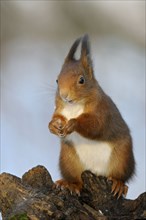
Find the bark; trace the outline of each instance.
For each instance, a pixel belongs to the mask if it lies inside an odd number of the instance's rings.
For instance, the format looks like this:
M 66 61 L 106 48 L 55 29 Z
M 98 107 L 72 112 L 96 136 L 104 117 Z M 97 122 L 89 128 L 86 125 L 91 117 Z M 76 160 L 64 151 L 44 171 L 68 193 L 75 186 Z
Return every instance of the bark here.
M 146 219 L 146 192 L 141 194 L 137 199 L 133 200 L 126 199 L 122 197 L 118 199 L 111 194 L 111 184 L 113 183 L 107 181 L 106 177 L 98 177 L 86 170 L 82 175 L 84 186 L 79 198 L 77 195 L 71 195 L 69 191 L 65 189 L 63 190 L 53 188 L 53 182 L 51 177 L 49 173 L 44 166 L 38 166 L 26 172 L 21 179 L 11 174 L 3 173 L 0 176 L 0 209 L 2 216 L 4 220 L 51 220 L 56 220 L 60 219 L 65 220 L 105 220 L 120 219 L 124 220 L 141 219 Z

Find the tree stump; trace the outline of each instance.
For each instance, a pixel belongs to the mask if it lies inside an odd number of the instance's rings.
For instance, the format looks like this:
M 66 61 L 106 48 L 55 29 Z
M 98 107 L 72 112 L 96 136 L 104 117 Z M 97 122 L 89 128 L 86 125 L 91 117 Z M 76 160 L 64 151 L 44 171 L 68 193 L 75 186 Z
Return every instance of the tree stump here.
M 111 190 L 111 182 L 107 181 L 106 177 L 98 177 L 89 171 L 85 171 L 82 175 L 84 185 L 80 196 L 75 195 L 71 195 L 67 189 L 62 190 L 53 188 L 53 182 L 51 176 L 44 166 L 38 166 L 33 168 L 27 172 L 20 178 L 10 174 L 4 173 L 0 174 L 0 210 L 2 214 L 3 220 L 62 220 L 105 220 L 120 219 L 124 220 L 141 219 L 146 219 L 146 192 L 141 194 L 137 199 L 133 200 L 126 199 L 122 197 L 118 199 L 112 195 Z

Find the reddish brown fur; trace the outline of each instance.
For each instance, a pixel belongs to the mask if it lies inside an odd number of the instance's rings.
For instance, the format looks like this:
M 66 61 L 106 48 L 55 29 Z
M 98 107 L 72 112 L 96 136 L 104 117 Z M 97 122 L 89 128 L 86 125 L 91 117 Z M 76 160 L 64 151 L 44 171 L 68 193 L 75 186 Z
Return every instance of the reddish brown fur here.
M 58 90 L 56 94 L 56 108 L 52 120 L 49 124 L 50 131 L 56 134 L 65 136 L 75 131 L 86 138 L 109 143 L 112 149 L 112 153 L 107 173 L 107 177 L 113 181 L 113 186 L 112 191 L 120 197 L 122 193 L 126 195 L 127 187 L 123 184 L 133 176 L 135 164 L 132 147 L 132 141 L 129 129 L 122 117 L 119 111 L 111 99 L 103 91 L 96 80 L 93 73 L 92 63 L 89 54 L 89 46 L 87 40 L 87 35 L 83 38 L 81 58 L 78 62 L 72 57 L 79 42 L 74 42 L 76 43 L 71 49 L 67 58 L 66 59 L 58 78 Z M 60 164 L 61 173 L 64 179 L 71 183 L 78 183 L 79 189 L 82 183 L 81 178 L 81 174 L 84 169 L 82 164 L 74 148 L 73 144 L 62 139 L 61 143 Z M 63 100 L 67 98 L 72 101 L 84 105 L 84 112 L 76 118 L 68 120 L 60 114 L 67 103 Z M 77 82 L 83 74 L 86 83 L 80 85 Z M 58 118 L 61 121 L 60 126 L 56 127 L 56 122 Z M 60 185 L 63 185 L 62 180 Z
M 60 161 L 59 163 L 61 171 L 62 176 L 69 181 L 75 183 L 82 182 L 81 179 L 81 174 L 83 171 L 83 167 L 75 150 L 73 146 L 69 143 L 62 142 L 62 145 L 60 157 Z

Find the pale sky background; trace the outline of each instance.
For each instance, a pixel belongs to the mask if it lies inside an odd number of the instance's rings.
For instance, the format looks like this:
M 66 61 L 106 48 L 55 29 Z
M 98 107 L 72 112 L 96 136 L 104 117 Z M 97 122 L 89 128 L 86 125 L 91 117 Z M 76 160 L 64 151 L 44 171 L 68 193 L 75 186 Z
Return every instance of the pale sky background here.
M 54 108 L 54 101 L 56 86 L 55 81 L 63 63 L 65 57 L 75 39 L 84 34 L 88 33 L 90 37 L 95 74 L 97 79 L 104 90 L 113 100 L 116 104 L 130 128 L 132 133 L 135 157 L 137 165 L 137 173 L 134 179 L 129 184 L 129 191 L 127 197 L 133 199 L 146 190 L 145 187 L 145 1 L 55 1 L 12 1 L 1 1 L 1 172 L 7 172 L 21 177 L 26 171 L 39 164 L 44 165 L 50 172 L 54 181 L 59 178 L 58 160 L 60 148 L 59 139 L 48 132 L 48 123 L 51 119 Z

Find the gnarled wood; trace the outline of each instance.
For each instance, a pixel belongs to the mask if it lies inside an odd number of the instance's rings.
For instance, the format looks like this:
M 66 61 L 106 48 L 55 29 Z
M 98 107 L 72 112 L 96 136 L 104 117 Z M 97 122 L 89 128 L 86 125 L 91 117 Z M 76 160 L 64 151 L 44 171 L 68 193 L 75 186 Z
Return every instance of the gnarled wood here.
M 123 198 L 118 199 L 111 194 L 111 182 L 108 182 L 105 177 L 98 177 L 86 170 L 82 175 L 84 186 L 80 198 L 76 195 L 71 195 L 69 191 L 65 190 L 53 189 L 53 182 L 51 177 L 49 173 L 44 166 L 38 166 L 26 172 L 21 178 L 19 178 L 10 174 L 4 173 L 0 174 L 0 210 L 2 214 L 4 220 L 22 219 L 39 220 L 59 219 L 66 220 L 77 220 L 122 219 L 126 220 L 133 219 L 146 219 L 146 192 L 142 194 L 135 200 L 130 200 Z

